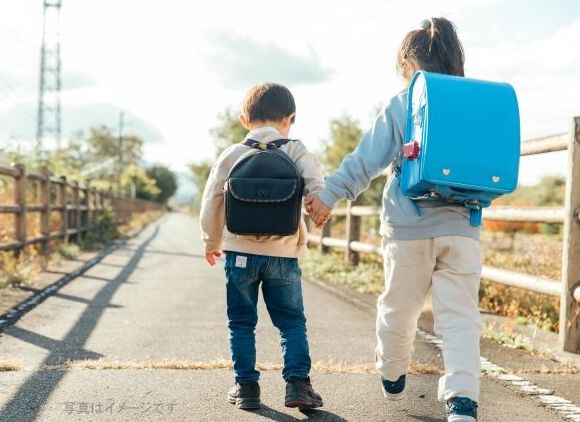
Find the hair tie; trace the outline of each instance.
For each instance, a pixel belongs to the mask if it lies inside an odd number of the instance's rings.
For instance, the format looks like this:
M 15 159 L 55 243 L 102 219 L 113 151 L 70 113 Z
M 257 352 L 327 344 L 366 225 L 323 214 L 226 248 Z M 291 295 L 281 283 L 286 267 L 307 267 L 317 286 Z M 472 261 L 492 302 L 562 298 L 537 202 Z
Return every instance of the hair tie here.
M 425 19 L 420 22 L 420 27 L 425 30 L 426 30 L 430 29 L 433 25 L 433 23 L 431 19 Z

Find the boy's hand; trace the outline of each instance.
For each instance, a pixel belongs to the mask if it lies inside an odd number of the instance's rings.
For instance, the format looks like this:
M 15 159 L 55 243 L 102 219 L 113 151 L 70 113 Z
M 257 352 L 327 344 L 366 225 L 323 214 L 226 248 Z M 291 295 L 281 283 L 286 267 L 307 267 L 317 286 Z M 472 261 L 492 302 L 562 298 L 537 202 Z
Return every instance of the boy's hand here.
M 210 266 L 214 266 L 216 263 L 216 258 L 221 256 L 222 255 L 222 251 L 220 250 L 218 251 L 214 251 L 206 252 L 205 257 Z
M 317 194 L 311 194 L 304 200 L 305 207 L 310 217 L 313 221 L 317 228 L 321 228 L 330 218 L 333 211 L 325 205 L 319 198 Z

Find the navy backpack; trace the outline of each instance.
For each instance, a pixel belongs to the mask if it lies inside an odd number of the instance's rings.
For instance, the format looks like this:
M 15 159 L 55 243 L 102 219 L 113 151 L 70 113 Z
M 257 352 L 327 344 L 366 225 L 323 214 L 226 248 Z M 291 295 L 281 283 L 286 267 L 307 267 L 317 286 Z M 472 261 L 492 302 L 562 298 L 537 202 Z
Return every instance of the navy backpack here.
M 226 224 L 228 231 L 235 234 L 250 235 L 292 235 L 297 232 L 301 218 L 302 201 L 304 182 L 296 165 L 288 155 L 279 149 L 282 145 L 296 140 L 282 139 L 264 143 L 249 139 L 242 144 L 252 148 L 249 152 L 241 156 L 234 164 L 227 177 L 224 189 L 225 196 Z

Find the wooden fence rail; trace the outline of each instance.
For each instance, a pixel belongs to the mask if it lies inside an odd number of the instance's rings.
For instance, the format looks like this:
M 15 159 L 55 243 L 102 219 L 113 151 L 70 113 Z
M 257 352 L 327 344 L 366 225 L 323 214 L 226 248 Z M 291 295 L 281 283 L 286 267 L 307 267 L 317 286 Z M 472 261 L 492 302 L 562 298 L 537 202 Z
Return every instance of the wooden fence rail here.
M 68 182 L 65 177 L 55 177 L 47 173 L 27 173 L 25 166 L 19 165 L 13 167 L 0 166 L 0 175 L 13 180 L 14 199 L 12 204 L 0 204 L 0 214 L 14 215 L 14 240 L 6 243 L 0 243 L 0 251 L 13 251 L 18 254 L 25 250 L 26 245 L 41 244 L 40 252 L 44 256 L 48 256 L 51 252 L 51 239 L 61 239 L 67 243 L 72 235 L 76 241 L 80 241 L 84 232 L 108 209 L 112 211 L 119 223 L 126 223 L 133 213 L 158 210 L 162 210 L 164 206 L 148 201 L 119 197 L 108 191 L 97 190 L 88 183 L 82 186 L 76 181 Z M 27 225 L 27 214 L 33 212 L 40 213 L 39 235 L 31 236 L 32 230 Z M 51 215 L 56 212 L 60 215 L 60 224 L 57 230 L 51 231 Z M 28 203 L 27 194 L 32 185 L 36 185 L 36 192 L 37 203 Z
M 568 150 L 568 167 L 566 179 L 566 200 L 562 207 L 492 207 L 484 210 L 484 219 L 497 221 L 516 222 L 538 222 L 564 225 L 562 269 L 562 280 L 555 280 L 487 266 L 483 266 L 482 277 L 500 283 L 550 295 L 560 297 L 560 337 L 563 350 L 580 354 L 580 117 L 575 117 L 572 121 L 570 132 L 531 140 L 522 143 L 521 156 L 540 154 L 550 152 Z M 345 258 L 348 262 L 356 265 L 359 261 L 359 253 L 383 254 L 380 246 L 360 242 L 361 218 L 380 215 L 381 207 L 354 206 L 349 202 L 346 208 L 336 209 L 332 216 L 346 217 L 346 239 L 331 238 L 332 219 L 325 225 L 320 235 L 309 234 L 309 242 L 318 244 L 321 252 L 326 253 L 331 248 L 345 249 Z

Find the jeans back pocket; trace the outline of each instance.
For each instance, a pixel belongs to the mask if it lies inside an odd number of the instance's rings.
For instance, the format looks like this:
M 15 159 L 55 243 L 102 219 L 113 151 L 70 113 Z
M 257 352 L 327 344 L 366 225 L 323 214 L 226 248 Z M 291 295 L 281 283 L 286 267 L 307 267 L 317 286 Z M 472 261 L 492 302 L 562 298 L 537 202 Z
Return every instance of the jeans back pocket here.
M 288 282 L 300 282 L 302 273 L 298 263 L 298 258 L 279 258 L 280 262 L 280 278 Z
M 225 262 L 224 266 L 227 277 L 229 281 L 242 282 L 255 278 L 255 264 L 252 255 L 235 252 L 225 252 Z

